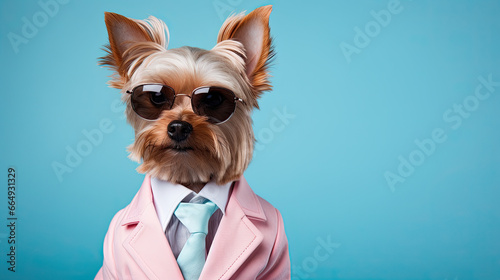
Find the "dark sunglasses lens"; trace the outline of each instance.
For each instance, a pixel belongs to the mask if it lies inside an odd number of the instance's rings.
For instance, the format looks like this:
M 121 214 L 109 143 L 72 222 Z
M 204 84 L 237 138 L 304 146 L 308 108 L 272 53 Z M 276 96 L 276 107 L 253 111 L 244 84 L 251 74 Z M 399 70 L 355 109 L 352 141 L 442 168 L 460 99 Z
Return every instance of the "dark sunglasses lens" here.
M 152 84 L 150 85 L 142 85 L 135 88 L 132 93 L 131 100 L 132 106 L 134 110 L 137 114 L 143 118 L 150 120 L 154 120 L 158 118 L 163 110 L 167 110 L 171 108 L 173 103 L 174 95 L 173 89 L 167 86 L 161 85 Z
M 227 89 L 218 87 L 206 87 L 197 89 L 193 94 L 192 99 L 193 109 L 196 114 L 208 117 L 208 121 L 212 123 L 220 123 L 226 121 L 234 113 L 236 104 L 234 98 L 233 92 Z

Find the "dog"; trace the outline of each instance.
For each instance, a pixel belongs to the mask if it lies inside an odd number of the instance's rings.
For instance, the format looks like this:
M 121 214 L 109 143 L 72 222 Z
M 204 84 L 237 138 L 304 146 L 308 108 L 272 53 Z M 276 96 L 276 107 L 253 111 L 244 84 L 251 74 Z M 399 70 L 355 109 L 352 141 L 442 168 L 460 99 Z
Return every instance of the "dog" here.
M 258 107 L 258 100 L 264 92 L 271 90 L 269 67 L 274 55 L 270 34 L 269 19 L 273 7 L 265 5 L 247 14 L 232 15 L 224 22 L 218 34 L 217 44 L 209 50 L 186 46 L 167 50 L 169 35 L 167 26 L 160 20 L 152 16 L 145 20 L 137 20 L 113 13 L 104 13 L 110 43 L 105 48 L 107 54 L 100 58 L 100 64 L 113 70 L 109 86 L 120 89 L 126 108 L 127 120 L 135 130 L 135 141 L 128 148 L 131 159 L 139 162 L 138 172 L 146 174 L 141 187 L 129 205 L 117 213 L 112 220 L 104 241 L 104 262 L 95 279 L 291 279 L 288 244 L 280 212 L 252 191 L 243 175 L 251 160 L 255 141 L 251 118 L 252 110 Z M 192 257 L 182 251 L 194 235 L 177 213 L 180 204 L 211 205 L 213 214 L 208 214 L 208 231 L 203 233 L 200 244 L 203 254 Z M 187 267 L 199 262 L 201 266 L 193 273 Z M 188 259 L 181 264 L 181 255 Z

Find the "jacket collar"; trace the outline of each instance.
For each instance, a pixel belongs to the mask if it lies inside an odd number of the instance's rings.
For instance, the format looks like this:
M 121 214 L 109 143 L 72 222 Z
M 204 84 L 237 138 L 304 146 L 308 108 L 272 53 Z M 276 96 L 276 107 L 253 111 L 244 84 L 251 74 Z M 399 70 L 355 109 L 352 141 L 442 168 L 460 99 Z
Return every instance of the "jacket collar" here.
M 245 215 L 249 218 L 263 221 L 267 221 L 266 217 L 261 204 L 257 195 L 253 191 L 244 177 L 242 176 L 239 180 L 234 183 L 233 191 L 234 197 L 238 202 L 239 205 L 243 211 Z
M 208 279 L 229 279 L 245 262 L 263 240 L 263 235 L 250 220 L 267 221 L 266 217 L 258 197 L 252 190 L 243 176 L 234 183 L 226 209 L 226 213 L 221 221 L 208 255 L 206 263 L 199 280 Z M 183 279 L 182 274 L 178 266 L 157 216 L 154 206 L 149 175 L 146 176 L 141 188 L 130 204 L 128 213 L 123 220 L 122 226 L 137 225 L 123 244 L 132 257 L 138 264 L 149 279 Z
M 249 218 L 263 221 L 267 220 L 257 195 L 253 192 L 245 178 L 242 176 L 239 180 L 234 182 L 233 188 L 228 202 L 235 197 L 244 214 Z M 146 176 L 140 189 L 132 201 L 129 206 L 129 211 L 127 215 L 123 220 L 122 225 L 130 225 L 138 223 L 147 207 L 152 203 L 154 207 L 151 186 L 151 180 L 149 175 Z

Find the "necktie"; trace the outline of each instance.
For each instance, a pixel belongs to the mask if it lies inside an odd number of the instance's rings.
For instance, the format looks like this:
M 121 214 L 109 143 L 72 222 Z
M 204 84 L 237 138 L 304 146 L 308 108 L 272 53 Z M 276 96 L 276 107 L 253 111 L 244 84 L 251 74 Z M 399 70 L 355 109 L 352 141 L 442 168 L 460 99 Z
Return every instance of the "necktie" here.
M 211 201 L 207 200 L 204 204 L 190 203 L 180 203 L 174 212 L 174 214 L 179 220 L 188 230 L 191 234 L 187 240 L 178 257 L 177 261 L 185 280 L 193 280 L 198 279 L 205 263 L 205 255 L 206 251 L 205 242 L 205 238 L 208 232 L 208 222 L 213 213 L 217 210 L 217 206 Z

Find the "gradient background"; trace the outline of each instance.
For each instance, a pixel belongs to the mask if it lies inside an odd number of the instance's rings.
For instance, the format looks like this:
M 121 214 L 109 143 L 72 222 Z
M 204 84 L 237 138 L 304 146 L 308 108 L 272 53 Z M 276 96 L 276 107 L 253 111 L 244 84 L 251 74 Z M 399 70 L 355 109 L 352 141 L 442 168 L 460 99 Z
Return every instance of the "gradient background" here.
M 260 100 L 261 110 L 254 113 L 254 128 L 260 145 L 245 175 L 255 192 L 269 201 L 281 211 L 287 228 L 293 279 L 500 279 L 500 95 L 500 86 L 491 87 L 490 95 L 482 100 L 473 97 L 480 77 L 500 82 L 500 1 L 401 1 L 385 26 L 375 23 L 373 14 L 388 9 L 393 1 L 262 1 L 258 0 L 158 1 L 67 1 L 58 5 L 58 11 L 48 15 L 37 1 L 2 0 L 0 6 L 1 118 L 0 166 L 2 175 L 0 193 L 0 279 L 91 279 L 102 265 L 102 244 L 107 227 L 114 214 L 129 203 L 142 183 L 143 176 L 135 171 L 137 164 L 127 158 L 126 146 L 132 142 L 133 132 L 124 119 L 118 90 L 106 87 L 109 71 L 97 66 L 97 58 L 105 53 L 99 48 L 108 41 L 102 13 L 109 10 L 142 20 L 152 14 L 165 21 L 171 31 L 170 49 L 186 45 L 208 48 L 214 47 L 219 28 L 231 11 L 248 11 L 265 4 L 274 4 L 270 23 L 277 53 L 275 64 L 272 70 L 274 89 Z M 11 166 L 17 170 L 17 272 L 7 272 L 7 170 Z M 68 151 L 87 141 L 83 132 L 98 129 L 102 119 L 111 123 L 112 130 L 59 180 L 52 166 L 54 162 L 65 164 Z M 410 174 L 391 188 L 385 177 L 386 172 L 398 173 L 401 157 L 418 163 Z M 424 154 L 415 142 L 431 138 L 435 128 L 443 130 L 447 141 L 435 144 L 434 150 Z M 16 48 L 9 40 L 9 34 L 23 35 L 24 18 L 41 26 Z M 358 39 L 358 52 L 346 56 L 340 47 L 346 43 L 355 47 L 356 28 L 370 32 L 369 42 Z M 333 243 L 331 250 L 316 253 L 324 242 Z M 462 115 L 452 110 L 465 102 L 466 111 Z M 283 123 L 282 113 L 290 114 Z M 481 94 L 489 93 L 484 86 Z

